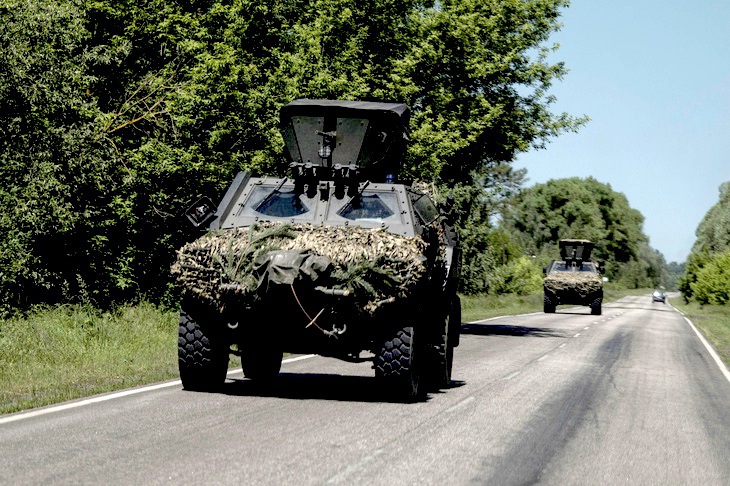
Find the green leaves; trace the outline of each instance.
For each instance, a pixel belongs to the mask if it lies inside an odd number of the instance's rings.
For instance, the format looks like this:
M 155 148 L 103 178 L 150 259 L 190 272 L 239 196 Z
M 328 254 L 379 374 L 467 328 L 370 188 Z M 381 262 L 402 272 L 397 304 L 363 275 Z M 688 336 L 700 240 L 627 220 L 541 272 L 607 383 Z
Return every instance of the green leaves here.
M 647 238 L 642 229 L 643 217 L 638 211 L 630 207 L 625 196 L 612 190 L 610 186 L 589 177 L 585 179 L 577 178 L 555 179 L 524 190 L 512 200 L 509 208 L 505 211 L 504 224 L 515 231 L 528 252 L 539 256 L 543 262 L 556 258 L 558 251 L 557 244 L 560 239 L 588 239 L 595 242 L 594 259 L 606 261 L 607 274 L 611 280 L 623 279 L 622 284 L 632 287 L 640 287 L 661 284 L 665 279 L 664 270 L 665 262 L 649 248 Z
M 492 216 L 523 175 L 507 170 L 514 155 L 580 126 L 585 120 L 550 112 L 549 86 L 566 72 L 562 64 L 548 64 L 543 53 L 567 0 L 473 0 L 433 2 L 378 0 L 317 0 L 313 2 L 270 0 L 179 2 L 129 0 L 121 4 L 107 0 L 11 0 L 11 6 L 0 9 L 0 204 L 9 209 L 0 219 L 0 261 L 9 269 L 0 275 L 0 309 L 91 296 L 100 306 L 145 295 L 153 300 L 170 294 L 168 270 L 177 248 L 194 236 L 182 229 L 177 216 L 200 193 L 217 199 L 237 171 L 245 169 L 261 174 L 284 174 L 278 116 L 281 106 L 299 97 L 397 101 L 413 106 L 410 153 L 402 175 L 443 184 L 462 192 L 463 224 L 484 224 L 474 235 L 485 236 Z M 484 242 L 475 237 L 475 249 Z
M 696 230 L 697 237 L 687 261 L 684 274 L 679 280 L 679 288 L 687 302 L 693 297 L 702 304 L 727 304 L 730 285 L 730 274 L 721 266 L 727 264 L 730 247 L 730 182 L 724 182 L 719 189 L 720 195 L 717 203 L 709 209 Z
M 730 302 L 730 250 L 726 250 L 711 257 L 703 267 L 698 269 L 696 275 L 696 280 L 690 284 L 693 297 L 701 304 L 726 305 Z

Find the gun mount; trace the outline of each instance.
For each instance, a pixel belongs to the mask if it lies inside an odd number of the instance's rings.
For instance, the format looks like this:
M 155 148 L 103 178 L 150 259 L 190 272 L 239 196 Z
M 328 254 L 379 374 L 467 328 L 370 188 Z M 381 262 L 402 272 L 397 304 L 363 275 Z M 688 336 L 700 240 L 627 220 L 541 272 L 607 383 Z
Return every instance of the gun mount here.
M 394 183 L 397 179 L 402 161 L 405 155 L 410 111 L 407 105 L 396 103 L 301 99 L 292 102 L 282 107 L 280 112 L 281 130 L 286 146 L 285 154 L 293 177 L 296 182 L 296 192 L 314 195 L 322 181 L 332 181 L 335 187 L 335 194 L 340 198 L 346 191 L 350 198 L 359 192 L 358 184 L 363 181 Z
M 569 265 L 577 264 L 578 265 L 585 261 L 590 261 L 594 243 L 588 240 L 572 239 L 559 240 L 559 244 L 561 259 Z

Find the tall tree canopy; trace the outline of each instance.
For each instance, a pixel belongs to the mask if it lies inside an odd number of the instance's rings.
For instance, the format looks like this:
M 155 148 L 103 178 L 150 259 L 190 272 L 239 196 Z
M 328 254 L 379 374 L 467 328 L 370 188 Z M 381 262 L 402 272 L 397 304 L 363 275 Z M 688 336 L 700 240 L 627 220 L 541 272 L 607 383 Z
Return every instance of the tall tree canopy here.
M 503 224 L 517 233 L 519 239 L 526 250 L 546 260 L 559 256 L 558 243 L 559 239 L 578 238 L 592 240 L 595 244 L 594 259 L 606 261 L 606 273 L 613 280 L 617 280 L 631 287 L 643 287 L 663 284 L 666 279 L 665 264 L 663 257 L 648 246 L 648 239 L 642 230 L 643 218 L 640 212 L 631 208 L 624 194 L 613 191 L 610 185 L 602 183 L 591 177 L 576 178 L 556 179 L 526 189 L 516 196 L 504 214 Z
M 713 253 L 721 252 L 730 249 L 730 181 L 722 184 L 719 189 L 719 201 L 709 209 L 698 226 L 696 233 L 696 240 L 693 246 L 693 252 L 707 251 Z
M 584 120 L 552 112 L 548 88 L 566 72 L 562 64 L 546 63 L 549 36 L 559 27 L 558 17 L 568 0 L 430 1 L 352 0 L 214 0 L 192 1 L 130 0 L 8 0 L 0 8 L 0 200 L 7 209 L 0 218 L 0 309 L 80 297 L 102 304 L 142 296 L 162 299 L 168 290 L 166 276 L 176 248 L 190 235 L 181 230 L 178 216 L 190 200 L 202 192 L 217 197 L 236 171 L 246 169 L 262 173 L 283 173 L 277 110 L 297 97 L 400 101 L 412 105 L 411 146 L 404 175 L 445 184 L 483 182 L 493 191 L 492 175 L 503 174 L 516 153 L 540 146 L 562 132 L 576 129 Z M 478 200 L 486 197 L 483 184 L 472 193 Z
M 719 189 L 719 201 L 710 208 L 698 226 L 696 233 L 696 239 L 685 266 L 685 274 L 679 278 L 679 288 L 687 301 L 695 297 L 700 303 L 727 304 L 730 300 L 730 272 L 727 272 L 727 263 L 730 259 L 730 182 L 724 182 Z

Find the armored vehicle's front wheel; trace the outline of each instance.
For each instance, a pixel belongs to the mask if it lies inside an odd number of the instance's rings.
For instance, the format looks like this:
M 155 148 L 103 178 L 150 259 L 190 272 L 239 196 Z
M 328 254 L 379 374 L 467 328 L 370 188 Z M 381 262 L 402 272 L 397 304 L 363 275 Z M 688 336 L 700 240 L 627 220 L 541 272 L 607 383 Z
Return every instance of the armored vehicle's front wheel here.
M 549 295 L 544 294 L 544 313 L 555 313 L 556 307 Z
M 185 311 L 181 310 L 179 322 L 178 357 L 180 378 L 185 389 L 202 391 L 214 389 L 225 381 L 228 363 L 228 347 L 223 339 L 217 339 L 212 334 L 212 330 L 202 326 Z
M 241 345 L 241 361 L 243 372 L 245 377 L 255 381 L 263 382 L 270 381 L 276 378 L 279 374 L 282 362 L 283 352 L 264 348 L 260 346 L 252 345 Z
M 592 315 L 601 315 L 602 313 L 602 300 L 600 299 L 596 299 L 590 306 Z
M 419 391 L 419 374 L 417 368 L 416 356 L 414 342 L 414 329 L 411 325 L 394 329 L 386 338 L 382 346 L 376 351 L 374 361 L 375 375 L 384 387 L 400 397 L 408 399 L 416 397 Z
M 430 386 L 439 389 L 448 387 L 451 382 L 454 349 L 457 337 L 455 327 L 458 323 L 460 327 L 460 300 L 456 296 L 448 298 L 444 309 L 439 309 L 436 314 L 439 318 L 433 329 L 429 330 L 431 337 L 424 348 L 425 354 L 423 362 L 423 372 L 424 378 Z M 459 306 L 458 313 L 455 306 Z

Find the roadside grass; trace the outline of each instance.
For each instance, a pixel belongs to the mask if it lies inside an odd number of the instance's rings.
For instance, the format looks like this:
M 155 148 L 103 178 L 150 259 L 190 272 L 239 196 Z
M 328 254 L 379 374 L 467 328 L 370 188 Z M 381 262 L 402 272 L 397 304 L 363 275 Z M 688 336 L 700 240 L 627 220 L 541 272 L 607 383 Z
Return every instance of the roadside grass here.
M 730 305 L 706 305 L 702 306 L 695 302 L 688 304 L 684 304 L 682 297 L 670 299 L 671 304 L 682 312 L 694 323 L 716 350 L 726 365 L 730 367 Z
M 543 297 L 542 293 L 520 296 L 515 294 L 491 295 L 461 295 L 462 315 L 462 321 L 467 322 L 505 315 L 523 314 L 543 311 Z M 650 295 L 653 289 L 620 289 L 607 284 L 604 288 L 604 302 L 609 303 L 626 296 Z
M 150 304 L 123 307 L 112 313 L 103 313 L 89 307 L 65 306 L 38 309 L 27 317 L 0 320 L 0 414 L 42 406 L 96 394 L 165 380 L 177 377 L 177 312 L 161 310 Z
M 462 311 L 462 322 L 469 322 L 504 315 L 524 314 L 534 312 L 542 311 L 543 307 L 543 295 L 542 293 L 523 296 L 514 294 L 490 295 L 460 295 Z

